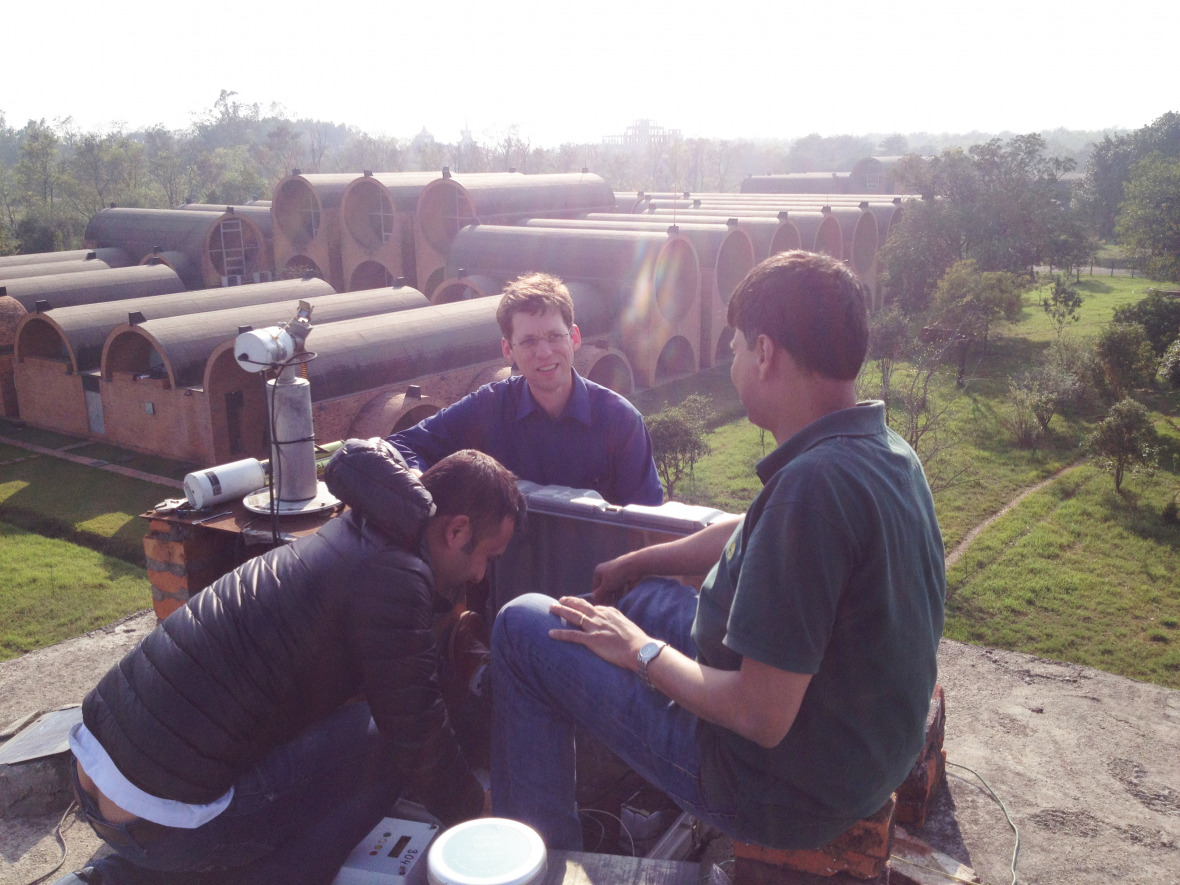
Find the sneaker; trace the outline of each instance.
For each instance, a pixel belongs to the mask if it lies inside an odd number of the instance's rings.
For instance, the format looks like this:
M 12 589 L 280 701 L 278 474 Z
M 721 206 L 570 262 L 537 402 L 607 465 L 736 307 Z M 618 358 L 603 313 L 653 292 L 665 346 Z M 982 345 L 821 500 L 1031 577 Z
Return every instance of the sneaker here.
M 92 885 L 99 880 L 90 877 L 93 871 L 89 866 L 75 872 L 70 873 L 54 882 L 53 885 Z
M 490 662 L 489 634 L 483 617 L 474 611 L 464 611 L 449 634 L 448 657 L 459 681 L 475 696 L 483 695 Z

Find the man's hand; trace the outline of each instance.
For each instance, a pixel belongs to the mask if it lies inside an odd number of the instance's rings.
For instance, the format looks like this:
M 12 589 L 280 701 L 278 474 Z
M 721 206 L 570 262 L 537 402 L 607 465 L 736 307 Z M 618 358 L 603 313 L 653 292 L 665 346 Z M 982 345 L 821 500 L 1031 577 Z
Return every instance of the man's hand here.
M 636 671 L 638 651 L 650 639 L 640 628 L 614 607 L 594 605 L 581 597 L 563 597 L 551 606 L 550 611 L 570 623 L 571 629 L 552 629 L 549 634 L 552 638 L 584 645 L 604 660 L 630 671 Z
M 641 575 L 635 574 L 631 564 L 633 560 L 627 554 L 601 563 L 596 567 L 593 575 L 591 599 L 595 605 L 613 605 L 632 588 Z
M 631 551 L 599 565 L 593 576 L 591 598 L 596 605 L 612 605 L 641 579 L 650 575 L 692 575 L 705 574 L 716 564 L 741 517 L 730 514 L 699 531 L 679 539 Z

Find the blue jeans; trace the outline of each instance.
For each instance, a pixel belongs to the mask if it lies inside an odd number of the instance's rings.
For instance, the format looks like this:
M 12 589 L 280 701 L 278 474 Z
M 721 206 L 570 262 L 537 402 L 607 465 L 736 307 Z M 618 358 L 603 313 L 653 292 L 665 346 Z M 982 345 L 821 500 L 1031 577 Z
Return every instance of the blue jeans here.
M 392 767 L 389 745 L 378 733 L 366 703 L 347 704 L 285 745 L 279 747 L 235 782 L 232 803 L 218 817 L 195 829 L 165 828 L 162 836 L 139 844 L 132 838 L 111 846 L 117 851 L 94 864 L 99 882 L 144 885 L 215 883 L 330 883 L 348 854 L 390 808 L 400 792 L 401 779 Z M 85 816 L 101 819 L 94 801 L 84 794 L 80 795 Z
M 580 726 L 601 741 L 631 768 L 696 818 L 733 834 L 737 797 L 706 795 L 701 779 L 700 720 L 661 694 L 644 688 L 635 673 L 608 663 L 583 646 L 550 638 L 549 629 L 569 626 L 548 611 L 554 599 L 537 593 L 515 598 L 499 612 L 492 634 L 493 721 L 491 785 L 495 814 L 525 822 L 538 831 L 550 849 L 582 850 L 582 835 L 576 807 L 575 728 Z M 619 609 L 651 636 L 662 639 L 685 654 L 696 656 L 690 633 L 697 602 L 696 591 L 673 580 L 660 578 L 643 581 L 621 600 Z

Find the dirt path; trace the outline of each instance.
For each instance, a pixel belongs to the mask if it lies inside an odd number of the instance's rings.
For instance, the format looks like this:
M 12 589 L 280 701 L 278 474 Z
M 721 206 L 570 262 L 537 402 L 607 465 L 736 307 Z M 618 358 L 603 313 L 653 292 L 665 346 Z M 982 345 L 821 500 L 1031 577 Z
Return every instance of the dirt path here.
M 1066 473 L 1085 463 L 1085 459 L 1080 459 L 1063 468 L 1040 482 L 1023 490 L 1020 494 L 1005 505 L 1002 509 L 971 529 L 953 550 L 947 555 L 945 563 L 947 569 L 953 566 L 962 556 L 968 547 L 980 533 L 997 520 L 1002 517 L 1030 495 L 1042 489 Z

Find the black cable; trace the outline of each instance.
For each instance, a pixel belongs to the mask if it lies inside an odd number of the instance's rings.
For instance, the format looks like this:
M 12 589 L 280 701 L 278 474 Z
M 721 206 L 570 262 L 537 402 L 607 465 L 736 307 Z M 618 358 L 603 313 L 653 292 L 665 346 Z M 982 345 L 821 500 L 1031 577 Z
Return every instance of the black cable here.
M 277 395 L 277 383 L 278 373 L 273 381 L 266 378 L 266 373 L 263 373 L 263 381 L 266 386 L 270 399 L 268 411 L 270 433 L 271 463 L 271 487 L 269 501 L 269 511 L 272 535 L 272 545 L 277 547 L 280 542 L 277 499 L 281 480 L 281 460 L 277 437 L 276 410 L 275 406 Z

